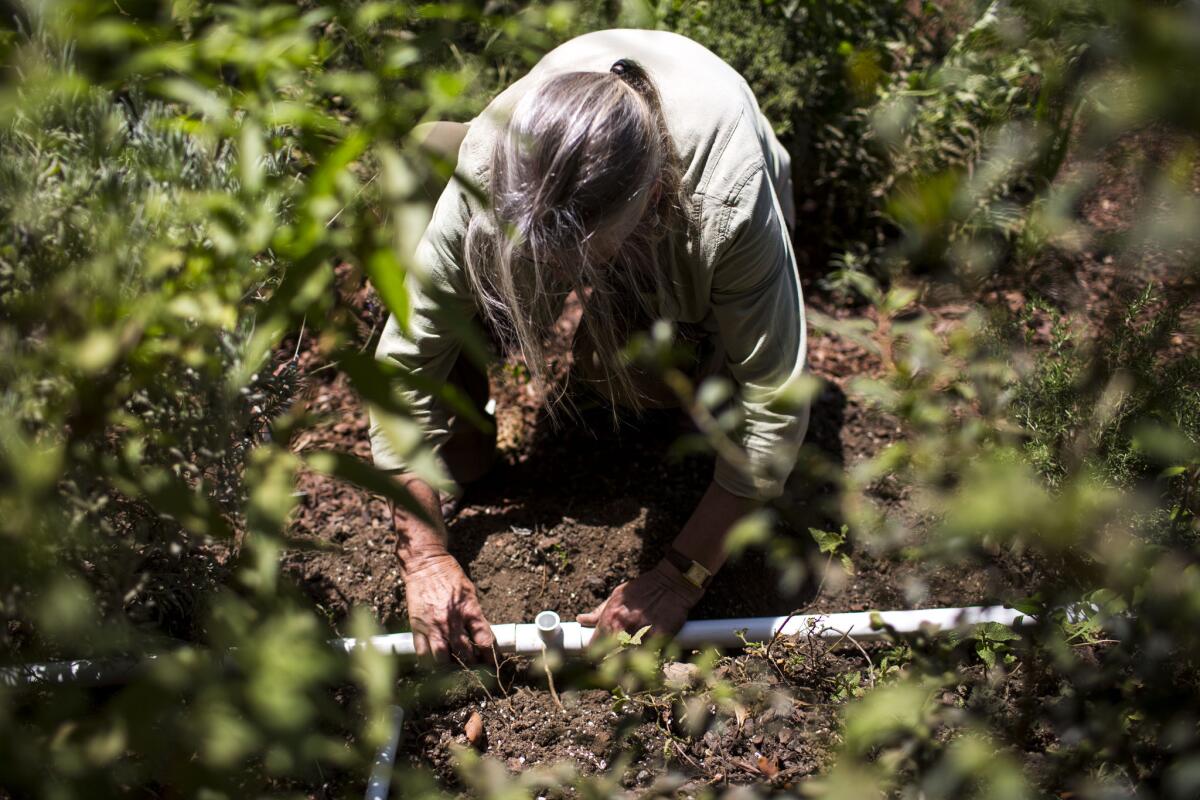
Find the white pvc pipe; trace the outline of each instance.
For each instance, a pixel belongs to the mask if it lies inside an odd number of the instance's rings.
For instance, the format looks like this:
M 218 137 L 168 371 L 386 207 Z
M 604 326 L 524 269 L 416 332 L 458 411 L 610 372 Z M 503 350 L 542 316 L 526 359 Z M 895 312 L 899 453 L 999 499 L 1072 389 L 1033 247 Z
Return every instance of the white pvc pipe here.
M 686 623 L 673 640 L 685 649 L 707 646 L 735 647 L 746 641 L 768 641 L 776 635 L 810 635 L 833 640 L 848 636 L 861 641 L 879 640 L 887 635 L 886 629 L 872 629 L 873 618 L 900 633 L 912 633 L 927 625 L 940 630 L 989 622 L 1012 626 L 1031 624 L 1034 620 L 1025 613 L 999 606 L 871 612 L 857 612 L 695 621 Z M 536 653 L 550 645 L 571 653 L 586 649 L 592 640 L 594 629 L 581 626 L 578 622 L 561 622 L 553 611 L 540 613 L 535 624 L 503 624 L 491 626 L 498 651 L 513 653 Z M 411 632 L 371 637 L 364 643 L 386 654 L 415 655 Z M 365 644 L 356 639 L 335 640 L 335 646 L 348 651 Z
M 708 646 L 735 647 L 747 642 L 765 642 L 777 635 L 808 635 L 835 640 L 846 636 L 862 641 L 884 639 L 888 633 L 885 628 L 876 629 L 871 625 L 874 619 L 899 633 L 913 633 L 928 625 L 936 629 L 950 629 L 988 622 L 994 622 L 1013 627 L 1031 624 L 1033 619 L 1021 612 L 1000 606 L 948 608 L 876 612 L 871 611 L 753 618 L 697 621 L 687 623 L 674 639 L 683 648 Z
M 535 619 L 534 624 L 544 647 L 553 648 L 562 647 L 562 624 L 559 616 L 555 611 L 547 610 L 539 613 Z
M 64 685 L 105 686 L 128 682 L 136 672 L 145 668 L 156 656 L 148 655 L 139 660 L 119 659 L 105 661 L 91 660 L 79 660 L 20 665 L 0 669 L 0 685 L 11 687 L 40 684 L 45 685 Z
M 744 641 L 768 641 L 778 633 L 785 635 L 809 635 L 835 640 L 847 635 L 857 640 L 868 641 L 883 638 L 887 632 L 871 628 L 874 617 L 899 633 L 913 633 L 926 624 L 941 629 L 991 622 L 1014 627 L 1033 623 L 1033 619 L 1021 612 L 999 606 L 872 612 L 859 612 L 695 621 L 686 623 L 673 639 L 685 649 L 707 646 L 737 647 Z M 533 624 L 493 624 L 492 629 L 498 651 L 509 653 L 537 653 L 548 647 L 568 652 L 584 651 L 592 640 L 594 629 L 581 626 L 578 622 L 562 622 L 554 611 L 543 611 Z M 0 669 L 0 684 L 11 686 L 35 684 L 67 684 L 99 685 L 122 682 L 145 663 L 134 662 L 70 661 L 28 665 Z M 332 639 L 331 645 L 346 652 L 365 645 L 387 654 L 415 655 L 412 633 L 398 633 L 375 636 L 363 641 L 354 638 Z
M 1000 606 L 877 612 L 859 612 L 695 621 L 686 623 L 673 640 L 683 648 L 740 646 L 744 642 L 766 642 L 778 635 L 805 635 L 827 639 L 875 640 L 887 635 L 884 625 L 899 633 L 912 633 L 926 626 L 942 629 L 992 622 L 1014 627 L 1033 623 L 1033 619 L 1018 611 Z M 142 661 L 91 661 L 85 660 L 27 665 L 0 669 L 0 684 L 14 687 L 33 684 L 67 684 L 100 685 L 123 682 L 153 658 L 153 654 Z M 576 622 L 562 622 L 556 611 L 539 612 L 533 624 L 503 624 L 491 626 L 498 651 L 533 654 L 550 648 L 573 653 L 587 648 L 595 631 Z M 375 758 L 365 797 L 369 800 L 387 800 L 404 719 L 404 709 L 393 705 L 388 736 Z M 373 636 L 364 641 L 348 637 L 331 641 L 332 646 L 347 652 L 366 645 L 386 654 L 415 655 L 412 633 Z M 878 630 L 872 626 L 876 621 L 882 625 Z
M 389 729 L 388 735 L 375 757 L 364 800 L 387 800 L 396 757 L 404 723 L 404 710 L 399 706 L 391 706 L 390 711 Z

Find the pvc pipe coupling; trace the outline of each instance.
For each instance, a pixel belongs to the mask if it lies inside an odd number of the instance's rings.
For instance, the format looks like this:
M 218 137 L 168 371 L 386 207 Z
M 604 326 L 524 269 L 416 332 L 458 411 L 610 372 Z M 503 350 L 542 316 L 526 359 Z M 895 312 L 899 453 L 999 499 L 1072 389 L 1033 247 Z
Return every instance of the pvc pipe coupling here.
M 586 649 L 592 638 L 592 629 L 583 627 L 577 622 L 563 622 L 558 613 L 552 610 L 545 610 L 537 614 L 532 624 L 511 623 L 492 626 L 497 649 L 507 652 L 524 653 L 535 653 L 547 649 L 572 652 Z

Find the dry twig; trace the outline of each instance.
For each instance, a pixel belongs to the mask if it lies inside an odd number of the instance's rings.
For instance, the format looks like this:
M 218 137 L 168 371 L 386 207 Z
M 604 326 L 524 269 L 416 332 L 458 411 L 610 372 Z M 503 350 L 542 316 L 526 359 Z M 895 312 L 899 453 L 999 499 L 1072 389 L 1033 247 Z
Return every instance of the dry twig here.
M 566 711 L 556 690 L 554 680 L 545 649 L 543 653 L 542 661 L 545 673 L 548 681 L 548 685 L 552 698 L 560 711 Z
M 452 653 L 453 658 L 457 661 L 461 668 L 472 677 L 488 698 L 490 702 L 495 702 L 495 699 L 475 671 L 468 666 L 457 654 Z

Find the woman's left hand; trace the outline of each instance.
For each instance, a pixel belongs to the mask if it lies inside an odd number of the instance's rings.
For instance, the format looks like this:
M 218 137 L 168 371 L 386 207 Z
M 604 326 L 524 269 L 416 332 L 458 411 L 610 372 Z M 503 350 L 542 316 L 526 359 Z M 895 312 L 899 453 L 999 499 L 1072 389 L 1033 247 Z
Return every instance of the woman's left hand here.
M 678 570 L 664 561 L 631 581 L 623 583 L 614 590 L 611 596 L 592 612 L 578 615 L 577 619 L 582 625 L 595 627 L 597 636 L 612 635 L 622 631 L 632 634 L 650 625 L 649 635 L 672 636 L 683 626 L 691 609 L 703 595 L 703 590 L 688 582 Z

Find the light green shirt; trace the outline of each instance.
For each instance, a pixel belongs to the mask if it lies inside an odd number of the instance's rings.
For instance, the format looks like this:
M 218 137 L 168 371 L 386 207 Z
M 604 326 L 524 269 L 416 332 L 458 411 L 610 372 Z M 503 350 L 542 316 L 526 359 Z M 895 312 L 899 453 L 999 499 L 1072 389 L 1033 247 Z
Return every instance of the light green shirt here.
M 698 324 L 717 337 L 726 355 L 728 372 L 738 386 L 744 423 L 736 440 L 750 459 L 750 475 L 719 458 L 714 480 L 735 495 L 765 499 L 779 494 L 806 430 L 807 411 L 773 409 L 771 402 L 786 383 L 799 377 L 804 367 L 806 338 L 802 292 L 785 219 L 791 215 L 789 163 L 746 82 L 731 67 L 698 43 L 669 31 L 609 30 L 578 36 L 545 55 L 529 73 L 500 94 L 471 125 L 459 152 L 459 171 L 486 188 L 492 147 L 518 99 L 548 77 L 567 71 L 606 71 L 620 58 L 634 59 L 646 70 L 659 89 L 668 126 L 685 170 L 682 186 L 691 199 L 694 216 L 685 240 L 677 243 L 667 269 L 670 280 L 657 297 L 661 317 L 678 322 Z M 457 308 L 445 311 L 470 316 L 476 313 L 464 273 L 462 252 L 468 221 L 483 210 L 476 199 L 453 180 L 438 199 L 431 221 L 416 250 L 408 282 L 412 303 L 409 331 L 402 331 L 395 317 L 389 319 L 376 353 L 434 382 L 444 382 L 461 350 L 429 295 L 443 292 Z M 435 451 L 449 436 L 448 411 L 427 394 L 407 390 L 403 395 Z M 371 428 L 375 465 L 386 470 L 403 470 L 407 461 L 375 417 Z

